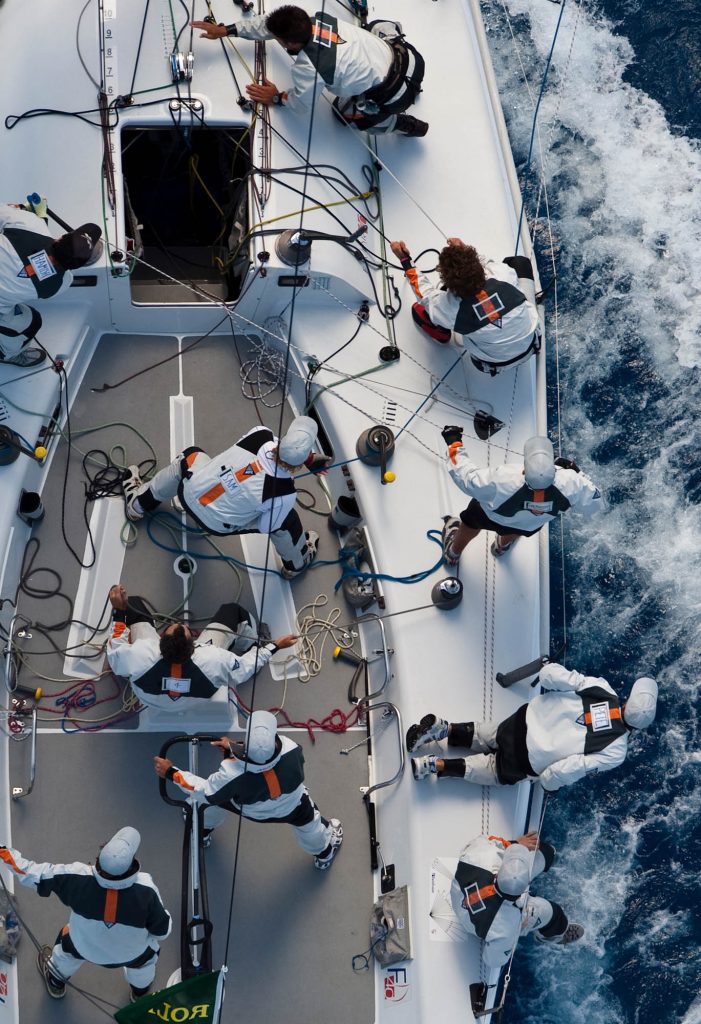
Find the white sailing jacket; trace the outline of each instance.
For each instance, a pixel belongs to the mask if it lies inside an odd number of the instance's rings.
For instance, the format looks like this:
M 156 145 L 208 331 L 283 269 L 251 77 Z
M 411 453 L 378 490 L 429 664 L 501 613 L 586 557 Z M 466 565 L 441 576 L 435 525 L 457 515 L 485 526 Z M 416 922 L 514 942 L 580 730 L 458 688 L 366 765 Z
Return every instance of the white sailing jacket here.
M 525 716 L 527 756 L 545 790 L 553 791 L 577 781 L 586 775 L 610 770 L 623 763 L 627 754 L 628 732 L 623 720 L 618 696 L 606 680 L 599 677 L 588 677 L 557 664 L 547 664 L 540 672 L 540 684 L 549 692 L 539 695 L 529 702 Z
M 554 484 L 544 491 L 532 490 L 526 485 L 522 465 L 516 463 L 504 464 L 491 468 L 479 468 L 467 454 L 462 443 L 457 441 L 449 446 L 447 456 L 448 472 L 452 479 L 463 492 L 478 501 L 486 515 L 497 524 L 527 531 L 536 531 L 570 507 L 588 516 L 601 508 L 601 492 L 585 473 L 556 466 Z
M 123 622 L 115 620 L 107 648 L 107 658 L 113 674 L 128 679 L 139 700 L 146 705 L 169 711 L 180 712 L 196 709 L 202 700 L 211 698 L 218 688 L 241 685 L 251 677 L 256 668 L 260 669 L 269 662 L 275 649 L 272 643 L 259 647 L 255 646 L 240 656 L 211 644 L 195 644 L 194 657 L 181 665 L 172 664 L 163 659 L 157 638 L 141 639 L 130 642 L 130 628 Z
M 267 534 L 279 529 L 296 502 L 296 493 L 291 473 L 276 463 L 272 453 L 279 441 L 267 427 L 255 427 L 225 451 L 211 458 L 200 452 L 196 455 L 189 474 L 180 482 L 179 495 L 184 505 L 196 521 L 210 532 L 223 535 L 247 529 Z
M 311 110 L 314 98 L 318 99 L 325 86 L 336 96 L 343 98 L 359 96 L 384 81 L 388 76 L 394 55 L 389 44 L 370 32 L 343 21 L 337 21 L 338 42 L 335 46 L 335 64 L 331 81 L 326 82 L 304 49 L 295 56 L 291 71 L 292 89 L 287 92 L 284 105 L 298 113 Z M 267 15 L 251 17 L 236 23 L 237 34 L 244 39 L 267 40 L 274 38 L 265 25 Z
M 477 330 L 462 335 L 470 353 L 477 359 L 495 363 L 505 363 L 516 359 L 527 351 L 539 324 L 537 307 L 527 299 L 495 321 L 486 319 Z M 462 304 L 473 300 L 464 300 L 454 293 L 434 283 L 426 275 L 419 275 L 418 280 L 423 303 L 433 323 L 451 330 L 457 330 L 456 323 Z M 498 261 L 488 260 L 484 265 L 486 277 L 507 283 L 515 288 L 519 288 L 518 277 L 513 268 Z
M 170 934 L 172 923 L 170 914 L 163 906 L 159 892 L 150 875 L 139 870 L 138 862 L 134 862 L 135 871 L 124 879 L 103 879 L 94 866 L 78 862 L 67 864 L 38 863 L 24 858 L 17 850 L 1 847 L 0 858 L 24 886 L 33 887 L 40 896 L 56 895 L 71 911 L 68 926 L 70 940 L 81 957 L 95 964 L 116 966 L 128 964 L 139 957 L 149 948 L 157 950 L 160 942 Z
M 52 294 L 59 294 L 69 287 L 73 279 L 71 271 L 55 268 L 44 248 L 55 240 L 43 219 L 33 213 L 7 203 L 0 203 L 0 317 L 13 314 L 15 305 L 21 303 L 31 304 L 40 298 L 33 280 L 37 274 L 44 275 L 49 283 L 55 276 L 57 288 Z M 9 229 L 44 236 L 37 239 L 36 253 L 30 255 L 37 257 L 25 265 L 6 233 Z
M 292 813 L 307 792 L 304 782 L 304 755 L 301 747 L 288 737 L 279 736 L 275 756 L 266 764 L 256 764 L 236 756 L 227 757 L 222 762 L 219 770 L 205 779 L 179 768 L 169 772 L 169 776 L 184 792 L 197 795 L 199 803 L 223 806 L 231 802 L 242 816 L 260 821 L 283 818 Z
M 524 909 L 529 897 L 525 894 L 512 901 L 504 898 L 495 887 L 495 878 L 501 866 L 505 851 L 512 843 L 497 836 L 481 835 L 469 842 L 461 852 L 451 888 L 451 900 L 454 913 L 464 929 L 484 942 L 482 953 L 485 965 L 490 968 L 502 967 L 508 960 L 521 932 Z M 532 875 L 536 876 L 543 870 L 544 858 L 538 857 Z

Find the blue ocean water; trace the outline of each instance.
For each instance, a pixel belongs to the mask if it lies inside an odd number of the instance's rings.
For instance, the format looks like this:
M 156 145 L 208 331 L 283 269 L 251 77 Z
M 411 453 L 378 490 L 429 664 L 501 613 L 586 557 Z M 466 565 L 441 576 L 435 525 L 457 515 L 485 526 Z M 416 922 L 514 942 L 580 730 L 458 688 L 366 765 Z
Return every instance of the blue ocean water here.
M 541 279 L 547 284 L 557 268 L 557 286 L 548 293 L 551 437 L 597 481 L 607 497 L 607 512 L 596 521 L 564 520 L 564 589 L 558 537 L 552 541 L 553 640 L 562 640 L 566 621 L 567 665 L 606 678 L 625 694 L 638 674 L 655 675 L 662 691 L 657 723 L 634 741 L 626 766 L 553 795 L 548 805 L 544 834 L 558 846 L 559 862 L 536 890 L 557 900 L 587 929 L 581 944 L 562 954 L 524 941 L 517 951 L 504 1024 L 701 1024 L 701 753 L 697 726 L 701 598 L 701 272 L 701 7 L 696 0 L 567 0 L 543 106 L 528 204 L 539 209 L 536 232 Z M 524 72 L 536 94 L 561 7 L 547 0 L 484 0 L 483 4 L 497 77 L 519 170 L 524 170 L 534 104 L 524 85 Z

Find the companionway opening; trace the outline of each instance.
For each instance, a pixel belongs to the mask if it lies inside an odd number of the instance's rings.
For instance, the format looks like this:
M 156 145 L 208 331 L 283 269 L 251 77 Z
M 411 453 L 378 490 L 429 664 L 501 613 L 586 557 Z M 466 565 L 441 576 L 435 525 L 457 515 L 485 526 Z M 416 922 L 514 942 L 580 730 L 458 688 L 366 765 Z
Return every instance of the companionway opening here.
M 124 129 L 121 136 L 126 236 L 134 240 L 135 251 L 149 267 L 137 261 L 130 279 L 132 302 L 140 304 L 186 304 L 236 300 L 248 265 L 247 233 L 248 229 L 247 185 L 250 166 L 247 130 L 232 128 L 188 128 L 153 127 Z

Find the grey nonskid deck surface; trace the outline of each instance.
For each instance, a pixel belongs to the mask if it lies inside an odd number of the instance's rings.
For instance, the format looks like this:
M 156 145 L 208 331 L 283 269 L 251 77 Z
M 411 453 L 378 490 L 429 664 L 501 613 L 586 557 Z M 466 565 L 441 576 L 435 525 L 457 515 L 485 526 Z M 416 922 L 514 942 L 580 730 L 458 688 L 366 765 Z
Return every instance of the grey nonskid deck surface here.
M 291 1024 L 331 1020 L 356 1024 L 373 1019 L 373 975 L 352 973 L 351 956 L 367 948 L 372 889 L 367 821 L 359 790 L 368 778 L 366 747 L 342 757 L 340 749 L 364 737 L 362 730 L 337 736 L 317 731 L 314 745 L 303 730 L 291 733 L 304 746 L 308 787 L 324 814 L 344 820 L 345 844 L 331 872 L 319 873 L 295 842 L 291 828 L 243 823 L 229 960 L 225 1022 L 243 1019 L 259 1024 L 283 1017 Z M 151 762 L 168 734 L 122 731 L 75 735 L 42 732 L 38 744 L 38 774 L 34 793 L 13 806 L 13 843 L 28 857 L 42 861 L 94 861 L 99 844 L 125 823 L 142 831 L 141 866 L 153 875 L 174 918 L 179 916 L 182 823 L 179 812 L 160 801 Z M 169 458 L 168 396 L 178 392 L 178 360 L 105 394 L 92 394 L 90 387 L 117 380 L 176 350 L 173 338 L 103 337 L 72 411 L 72 428 L 120 420 L 131 422 L 152 441 L 162 466 Z M 237 356 L 229 338 L 205 340 L 194 355 L 183 359 L 183 392 L 194 396 L 195 442 L 213 455 L 258 422 L 253 403 L 241 397 Z M 127 551 L 121 579 L 130 594 L 143 594 L 160 610 L 169 611 L 182 600 L 182 584 L 173 571 L 174 556 L 153 546 L 142 523 L 135 544 Z M 306 683 L 289 679 L 284 704 L 292 720 L 322 719 L 337 707 L 350 712 L 346 694 L 352 667 L 331 662 L 332 643 L 326 643 L 322 674 Z M 50 1000 L 36 972 L 33 947 L 26 937 L 20 955 L 20 1019 L 92 1023 L 103 1016 L 75 992 L 59 1004 Z M 63 591 L 74 594 L 80 571 L 61 540 L 59 508 L 64 460 L 59 452 L 43 495 L 47 518 L 33 532 L 43 542 L 37 562 L 61 573 Z M 237 820 L 232 814 L 207 853 L 210 901 L 214 924 L 214 964 L 223 957 Z M 233 571 L 222 562 L 199 560 L 190 607 L 194 620 L 206 619 L 221 602 L 235 599 L 240 586 Z M 56 899 L 43 900 L 18 888 L 22 912 L 40 940 L 51 943 L 67 913 Z M 340 606 L 342 622 L 352 621 L 352 611 L 334 598 L 335 566 L 312 571 L 291 585 L 297 610 L 324 592 L 329 598 L 322 615 Z M 85 537 L 80 460 L 74 453 L 71 463 L 68 528 L 72 542 L 82 557 Z M 87 965 L 75 980 L 121 1006 L 129 996 L 121 971 L 109 972 Z M 134 434 L 116 426 L 79 443 L 83 449 L 125 443 L 128 463 L 146 459 L 147 448 Z M 242 699 L 259 707 L 279 706 L 285 688 L 265 671 L 241 687 Z M 58 597 L 42 603 L 22 597 L 22 611 L 45 622 L 57 622 L 68 613 Z M 337 541 L 321 516 L 301 512 L 306 526 L 321 533 L 321 558 L 337 558 Z M 178 962 L 178 941 L 174 935 L 164 944 L 156 982 L 163 985 Z M 25 779 L 28 744 L 11 744 L 12 784 Z M 34 660 L 47 675 L 62 675 L 63 655 Z M 241 570 L 241 603 L 255 608 L 245 571 Z M 216 538 L 223 550 L 240 557 L 240 542 L 232 538 Z M 324 509 L 323 494 L 312 477 L 303 482 Z M 279 410 L 261 410 L 267 424 L 276 429 Z M 87 715 L 115 711 L 120 705 L 113 700 Z M 27 649 L 45 649 L 46 641 L 35 635 Z M 199 767 L 203 774 L 217 766 L 212 753 L 211 764 Z M 24 669 L 21 682 L 29 683 L 33 677 Z M 65 634 L 53 634 L 58 644 L 65 643 Z M 107 692 L 107 682 L 98 684 L 99 693 Z M 45 683 L 51 693 L 61 684 Z M 199 540 L 195 549 L 210 552 Z M 179 720 L 172 733 L 183 731 Z

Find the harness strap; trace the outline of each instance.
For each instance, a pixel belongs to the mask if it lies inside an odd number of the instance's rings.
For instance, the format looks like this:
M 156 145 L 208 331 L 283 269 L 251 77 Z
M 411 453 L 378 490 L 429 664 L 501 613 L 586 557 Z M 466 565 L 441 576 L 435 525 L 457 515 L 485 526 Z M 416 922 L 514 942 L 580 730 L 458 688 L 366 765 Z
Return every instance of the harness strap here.
M 620 707 L 615 707 L 613 708 L 609 708 L 609 714 L 611 719 L 622 719 L 622 713 Z M 592 721 L 592 716 L 590 711 L 587 711 L 584 715 L 584 722 L 587 726 L 591 725 Z
M 473 365 L 482 372 L 487 372 L 492 376 L 496 376 L 500 370 L 525 359 L 531 352 L 538 353 L 540 350 L 540 335 L 536 329 L 529 345 L 523 352 L 509 360 L 501 362 L 491 362 L 486 360 L 482 360 L 474 356 L 470 357 Z

